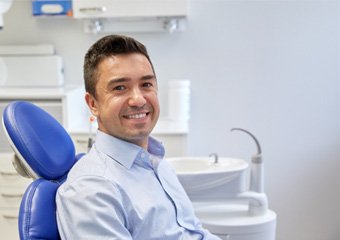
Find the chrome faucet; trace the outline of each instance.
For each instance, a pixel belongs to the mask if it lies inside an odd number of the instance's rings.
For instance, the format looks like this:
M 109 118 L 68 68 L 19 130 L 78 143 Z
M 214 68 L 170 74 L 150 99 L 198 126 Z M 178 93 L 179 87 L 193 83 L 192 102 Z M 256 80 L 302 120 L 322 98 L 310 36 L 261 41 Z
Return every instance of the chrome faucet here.
M 208 156 L 210 157 L 214 157 L 214 164 L 217 164 L 219 159 L 218 154 L 216 153 L 212 153 Z

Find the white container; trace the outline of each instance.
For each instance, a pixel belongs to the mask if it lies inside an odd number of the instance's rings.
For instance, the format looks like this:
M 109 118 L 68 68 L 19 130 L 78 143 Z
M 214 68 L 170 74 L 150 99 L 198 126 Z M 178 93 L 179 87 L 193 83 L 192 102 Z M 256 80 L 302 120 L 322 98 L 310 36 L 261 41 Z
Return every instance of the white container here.
M 168 116 L 170 120 L 179 121 L 185 121 L 189 120 L 190 116 L 190 80 L 171 80 L 168 84 L 169 88 L 168 97 Z

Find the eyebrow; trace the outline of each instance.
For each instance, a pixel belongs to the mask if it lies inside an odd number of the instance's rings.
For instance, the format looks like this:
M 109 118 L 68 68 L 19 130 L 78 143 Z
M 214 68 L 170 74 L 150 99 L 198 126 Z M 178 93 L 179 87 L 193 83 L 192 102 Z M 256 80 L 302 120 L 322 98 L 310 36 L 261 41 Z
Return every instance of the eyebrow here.
M 154 75 L 146 75 L 142 77 L 141 80 L 145 80 L 143 81 L 148 80 L 156 80 L 156 76 Z
M 124 77 L 120 78 L 116 78 L 109 80 L 107 85 L 111 85 L 117 83 L 121 83 L 130 81 L 130 78 L 127 78 Z M 142 81 L 152 80 L 156 80 L 156 79 L 155 75 L 147 75 L 143 76 L 139 79 Z
M 115 78 L 108 81 L 107 86 L 108 87 L 110 87 L 112 85 L 126 82 L 130 81 L 130 78 L 127 78 L 123 77 L 121 78 Z M 143 76 L 139 79 L 142 81 L 154 80 L 157 81 L 155 75 L 146 75 L 144 76 Z
M 108 84 L 108 86 L 116 83 L 120 83 L 129 81 L 129 79 L 127 78 L 116 78 L 109 80 L 107 86 Z

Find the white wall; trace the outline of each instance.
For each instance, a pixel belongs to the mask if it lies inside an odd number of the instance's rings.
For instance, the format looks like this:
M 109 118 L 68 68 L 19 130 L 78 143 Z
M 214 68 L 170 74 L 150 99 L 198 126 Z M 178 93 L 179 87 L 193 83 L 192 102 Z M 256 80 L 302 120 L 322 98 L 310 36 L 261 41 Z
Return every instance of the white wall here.
M 161 100 L 164 106 L 162 115 L 166 114 L 166 91 L 167 81 L 174 78 L 188 78 L 192 80 L 192 108 L 189 139 L 189 154 L 194 155 L 207 155 L 212 152 L 218 152 L 220 156 L 249 158 L 255 151 L 255 146 L 245 134 L 228 131 L 233 127 L 243 127 L 253 132 L 261 142 L 265 161 L 266 185 L 270 206 L 278 215 L 277 240 L 339 240 L 339 213 L 340 107 L 340 76 L 339 72 L 340 64 L 339 40 L 340 32 L 340 3 L 335 1 L 252 1 L 192 0 L 190 17 L 187 31 L 170 35 L 162 33 L 131 34 L 147 45 L 157 71 L 161 90 Z M 0 44 L 52 43 L 65 62 L 65 77 L 67 83 L 82 84 L 82 62 L 85 51 L 100 35 L 95 36 L 83 34 L 81 22 L 73 19 L 39 19 L 31 17 L 30 1 L 14 0 L 13 8 L 5 15 L 5 28 L 0 34 Z

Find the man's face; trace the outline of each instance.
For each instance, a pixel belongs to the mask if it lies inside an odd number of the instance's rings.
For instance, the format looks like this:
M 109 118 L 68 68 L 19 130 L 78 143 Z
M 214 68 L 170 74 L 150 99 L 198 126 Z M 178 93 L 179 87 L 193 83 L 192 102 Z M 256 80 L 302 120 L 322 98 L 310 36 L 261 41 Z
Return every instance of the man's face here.
M 136 53 L 130 54 L 121 54 L 104 59 L 98 66 L 98 76 L 96 88 L 96 99 L 91 94 L 87 93 L 85 97 L 88 105 L 91 111 L 97 118 L 99 130 L 116 137 L 133 143 L 145 148 L 147 147 L 147 139 L 158 119 L 160 111 L 157 93 L 157 81 L 151 65 L 148 60 L 144 55 Z

